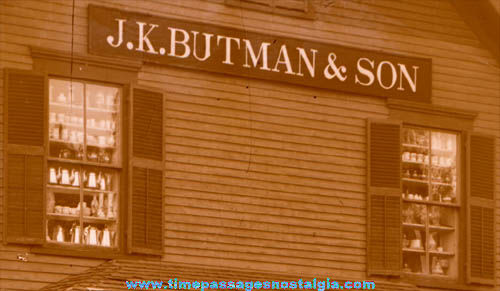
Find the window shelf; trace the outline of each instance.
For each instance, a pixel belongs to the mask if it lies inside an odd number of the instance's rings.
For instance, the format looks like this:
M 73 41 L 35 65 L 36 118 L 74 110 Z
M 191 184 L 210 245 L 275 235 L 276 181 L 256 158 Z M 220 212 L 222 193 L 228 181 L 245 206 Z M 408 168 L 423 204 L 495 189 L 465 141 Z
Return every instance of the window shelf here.
M 47 186 L 48 188 L 60 193 L 73 194 L 79 195 L 80 193 L 80 189 L 79 187 L 71 186 L 67 186 L 55 184 L 48 184 Z
M 67 221 L 78 221 L 80 217 L 79 215 L 62 214 L 54 213 L 47 213 L 47 218 L 51 219 Z M 114 223 L 116 222 L 116 218 L 97 217 L 91 216 L 83 216 L 83 222 L 94 223 Z
M 408 164 L 413 164 L 418 165 L 429 166 L 429 164 L 427 163 L 422 162 L 412 161 L 403 160 L 402 162 Z
M 86 166 L 93 166 L 98 167 L 105 168 L 122 169 L 120 168 L 122 167 L 111 164 L 109 164 L 94 162 L 78 160 L 72 160 L 60 158 L 50 157 L 49 156 L 48 161 L 64 163 L 74 164 Z
M 429 229 L 435 231 L 454 231 L 455 229 L 454 227 L 446 226 L 430 225 L 429 224 Z
M 115 193 L 115 191 L 101 190 L 100 190 L 96 188 L 95 189 L 89 188 L 83 188 L 84 193 L 85 192 L 94 193 L 104 193 L 108 194 L 111 193 Z
M 88 216 L 84 216 L 83 219 L 84 222 L 93 223 L 115 223 L 116 221 L 116 219 L 114 218 L 96 217 Z
M 115 149 L 115 146 L 101 145 L 91 143 L 87 143 L 87 146 L 92 147 L 94 147 L 104 149 Z
M 435 201 L 419 200 L 403 198 L 403 202 L 412 203 L 416 203 L 429 205 L 447 207 L 458 207 L 460 206 L 454 203 L 439 202 Z
M 428 185 L 428 180 L 413 179 L 411 178 L 402 178 L 402 181 L 414 183 L 416 183 Z
M 79 123 L 63 122 L 59 122 L 55 121 L 57 122 L 50 122 L 51 127 L 52 126 L 56 126 L 60 125 L 68 127 L 77 128 L 83 129 L 83 124 Z
M 455 256 L 455 254 L 451 252 L 441 251 L 443 252 L 435 251 L 430 251 L 428 252 L 432 255 L 443 256 Z
M 50 142 L 54 142 L 59 143 L 72 145 L 77 146 L 83 146 L 83 143 L 76 142 L 72 142 L 60 139 L 54 139 L 50 138 L 49 140 Z
M 75 105 L 67 103 L 55 102 L 51 101 L 50 104 L 51 107 L 66 109 L 76 109 L 81 110 L 83 109 L 82 105 Z M 91 107 L 87 107 L 87 111 L 93 112 L 106 113 L 117 113 L 117 110 L 115 109 L 99 108 Z
M 456 151 L 452 150 L 437 148 L 433 148 L 435 147 L 431 148 L 434 153 L 446 154 L 450 154 L 449 155 L 456 153 L 454 152 Z
M 403 248 L 404 253 L 405 252 L 416 253 L 425 254 L 425 250 L 423 248 L 419 249 L 407 248 Z
M 423 224 L 419 224 L 407 223 L 403 223 L 404 228 L 405 227 L 412 228 L 425 229 L 425 225 Z
M 419 149 L 428 150 L 429 148 L 428 146 L 424 146 L 420 145 L 412 144 L 403 143 L 402 146 L 404 147 L 415 148 Z
M 454 186 L 450 183 L 435 182 L 431 182 L 432 185 L 438 185 L 443 186 L 452 187 Z
M 52 106 L 56 108 L 59 107 L 59 108 L 72 109 L 79 109 L 79 110 L 83 109 L 82 105 L 75 105 L 67 103 L 55 102 L 50 102 L 50 104 L 51 108 Z
M 56 213 L 48 213 L 47 216 L 47 218 L 51 219 L 67 221 L 78 221 L 80 217 L 79 215 L 60 214 Z
M 93 112 L 106 113 L 117 113 L 117 111 L 113 109 L 98 108 L 88 107 L 87 106 L 87 111 Z

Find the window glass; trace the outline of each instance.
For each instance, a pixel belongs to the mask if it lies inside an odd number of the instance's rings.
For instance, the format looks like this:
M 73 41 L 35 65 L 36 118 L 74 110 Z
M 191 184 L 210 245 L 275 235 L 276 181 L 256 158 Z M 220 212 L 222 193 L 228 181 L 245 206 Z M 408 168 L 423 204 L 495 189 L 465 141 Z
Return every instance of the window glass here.
M 67 245 L 80 245 L 111 248 L 118 246 L 119 205 L 121 156 L 120 141 L 120 110 L 121 88 L 91 83 L 55 79 L 51 79 L 49 95 L 49 149 L 47 199 L 47 240 L 51 243 Z
M 403 230 L 403 271 L 408 273 L 450 277 L 457 277 L 458 267 L 458 217 L 460 204 L 458 184 L 459 175 L 457 166 L 459 155 L 457 151 L 459 147 L 459 136 L 454 133 L 418 128 L 405 127 L 403 131 L 402 160 L 402 192 L 403 206 L 402 210 Z

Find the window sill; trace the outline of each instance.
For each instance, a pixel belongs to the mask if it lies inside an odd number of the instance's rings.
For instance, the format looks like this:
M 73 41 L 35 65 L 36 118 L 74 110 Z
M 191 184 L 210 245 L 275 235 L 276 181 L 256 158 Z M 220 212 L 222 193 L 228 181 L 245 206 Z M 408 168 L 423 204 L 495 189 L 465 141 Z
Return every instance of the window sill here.
M 62 256 L 79 257 L 101 259 L 115 259 L 121 257 L 122 255 L 119 249 L 113 248 L 92 247 L 78 246 L 62 246 L 60 245 L 48 243 L 42 246 L 31 247 L 31 252 L 38 254 L 58 255 Z

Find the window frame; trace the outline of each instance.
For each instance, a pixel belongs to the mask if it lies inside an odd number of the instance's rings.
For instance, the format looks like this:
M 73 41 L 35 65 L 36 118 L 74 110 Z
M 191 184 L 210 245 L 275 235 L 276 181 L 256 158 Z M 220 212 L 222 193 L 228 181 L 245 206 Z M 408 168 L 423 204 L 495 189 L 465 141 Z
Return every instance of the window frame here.
M 440 278 L 430 275 L 417 275 L 401 272 L 400 280 L 421 287 L 450 289 L 451 290 L 474 290 L 478 286 L 473 286 L 467 283 L 466 277 L 467 273 L 466 267 L 467 255 L 467 227 L 468 221 L 467 212 L 467 201 L 469 194 L 467 191 L 467 177 L 468 173 L 467 164 L 467 138 L 473 130 L 473 123 L 478 114 L 477 112 L 453 108 L 432 104 L 387 98 L 386 103 L 389 110 L 389 118 L 402 121 L 404 127 L 406 126 L 455 132 L 460 135 L 460 149 L 457 149 L 457 155 L 460 154 L 460 165 L 457 165 L 457 171 L 460 171 L 460 206 L 458 214 L 458 219 L 459 223 L 458 230 L 458 247 L 457 252 L 459 265 L 457 278 Z
M 128 157 L 127 153 L 123 151 L 123 146 L 128 142 L 124 139 L 125 125 L 124 117 L 127 113 L 125 110 L 125 91 L 124 85 L 114 83 L 78 78 L 69 78 L 51 74 L 47 76 L 46 81 L 49 87 L 51 80 L 58 80 L 72 82 L 80 82 L 85 86 L 89 84 L 116 88 L 120 90 L 119 117 L 120 158 L 119 163 L 113 163 L 107 164 L 82 160 L 57 158 L 50 155 L 50 139 L 49 126 L 44 134 L 47 141 L 46 155 L 44 156 L 47 174 L 49 163 L 56 163 L 72 165 L 76 167 L 93 167 L 111 170 L 118 172 L 119 180 L 118 205 L 119 211 L 117 215 L 116 223 L 118 227 L 118 242 L 116 246 L 112 247 L 89 246 L 82 243 L 73 245 L 67 244 L 62 245 L 48 240 L 46 235 L 43 246 L 48 248 L 65 249 L 73 251 L 78 250 L 86 252 L 88 251 L 100 253 L 120 253 L 123 249 L 123 225 L 125 222 L 125 218 L 122 214 L 123 210 L 122 204 L 122 200 L 127 198 L 127 187 L 124 181 L 127 177 L 124 174 L 124 169 L 127 165 Z M 48 181 L 48 175 L 45 175 L 45 192 L 44 203 L 47 203 L 48 188 L 50 184 Z M 46 97 L 47 107 L 47 113 L 50 113 L 50 90 Z M 47 230 L 48 217 L 46 207 L 44 210 L 44 226 Z M 80 187 L 80 199 L 86 190 Z M 47 115 L 45 123 L 50 124 Z M 87 106 L 83 106 L 82 110 L 87 110 Z M 83 98 L 86 98 L 85 89 Z M 84 123 L 82 130 L 86 127 Z M 81 217 L 77 220 L 80 222 Z M 79 178 L 82 180 L 83 176 Z M 89 144 L 83 144 L 84 146 Z
M 431 284 L 432 287 L 442 287 L 462 281 L 465 277 L 465 268 L 463 267 L 465 263 L 466 247 L 465 243 L 467 218 L 465 212 L 466 198 L 465 185 L 465 151 L 464 136 L 466 133 L 460 130 L 453 130 L 448 128 L 444 129 L 436 126 L 430 127 L 412 123 L 408 123 L 403 120 L 402 128 L 406 128 L 427 130 L 431 136 L 433 132 L 440 132 L 457 134 L 459 141 L 457 148 L 457 153 L 456 157 L 458 162 L 456 166 L 458 179 L 457 184 L 459 198 L 454 206 L 448 206 L 456 209 L 458 218 L 458 226 L 455 228 L 458 233 L 456 236 L 457 240 L 456 257 L 457 255 L 457 276 L 447 278 L 443 276 L 439 277 L 431 274 L 416 274 L 401 272 L 401 278 L 417 285 L 426 284 Z M 438 207 L 447 207 L 446 205 Z M 423 204 L 427 206 L 431 204 Z M 426 264 L 430 264 L 427 260 Z

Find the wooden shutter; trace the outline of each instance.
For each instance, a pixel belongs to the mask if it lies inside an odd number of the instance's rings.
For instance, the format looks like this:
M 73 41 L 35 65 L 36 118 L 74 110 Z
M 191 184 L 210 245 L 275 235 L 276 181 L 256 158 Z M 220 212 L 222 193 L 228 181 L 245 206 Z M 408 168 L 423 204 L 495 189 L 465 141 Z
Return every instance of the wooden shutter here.
M 45 155 L 46 113 L 47 106 L 46 101 L 46 76 L 29 71 L 13 70 L 9 69 L 5 71 L 6 97 L 4 116 L 5 131 L 4 136 L 6 149 L 4 162 L 5 172 L 5 230 L 4 234 L 6 242 L 33 244 L 41 244 L 44 240 L 44 207 Z
M 385 120 L 383 121 L 368 121 L 368 148 L 367 152 L 368 168 L 368 197 L 367 201 L 368 209 L 368 234 L 367 257 L 369 275 L 399 275 L 401 268 L 401 165 L 401 122 Z
M 130 163 L 129 168 L 130 178 L 129 223 L 128 240 L 129 252 L 148 254 L 161 254 L 163 246 L 163 208 L 163 179 L 164 147 L 163 118 L 164 102 L 162 93 L 135 87 L 131 89 L 130 115 Z
M 467 149 L 468 174 L 467 225 L 467 278 L 469 283 L 474 283 L 495 284 L 495 212 L 495 180 L 494 182 L 495 146 L 494 137 L 476 134 L 471 134 L 469 140 Z

